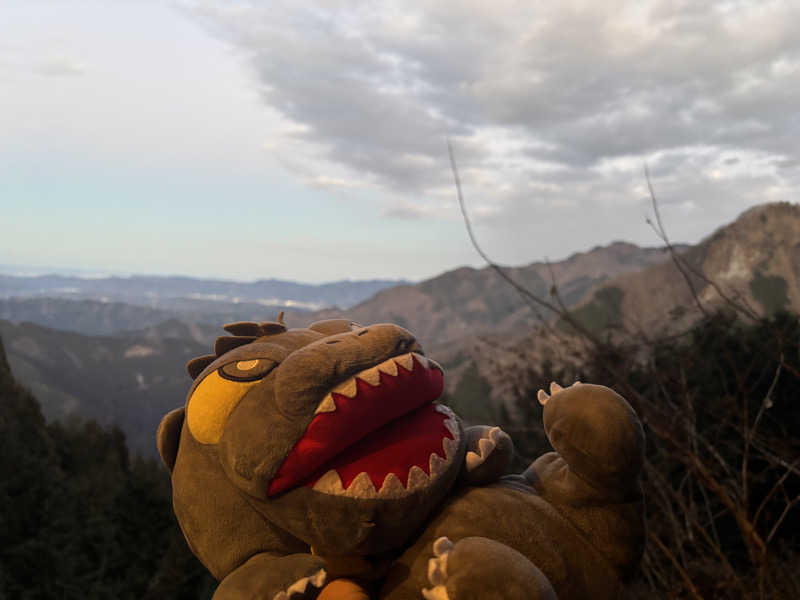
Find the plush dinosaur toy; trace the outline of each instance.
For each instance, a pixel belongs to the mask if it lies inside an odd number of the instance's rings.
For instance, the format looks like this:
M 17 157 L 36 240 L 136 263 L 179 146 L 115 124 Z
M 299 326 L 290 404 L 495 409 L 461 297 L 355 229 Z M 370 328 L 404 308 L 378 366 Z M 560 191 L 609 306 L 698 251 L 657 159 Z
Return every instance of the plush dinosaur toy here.
M 616 599 L 621 582 L 638 565 L 644 546 L 644 517 L 638 477 L 643 458 L 643 432 L 636 415 L 624 399 L 606 387 L 578 383 L 565 389 L 553 383 L 550 396 L 540 391 L 545 431 L 555 450 L 540 457 L 520 475 L 504 475 L 514 448 L 509 437 L 497 427 L 464 427 L 452 410 L 436 402 L 443 390 L 442 368 L 426 357 L 410 332 L 389 323 L 363 327 L 344 319 L 319 321 L 304 329 L 288 329 L 280 322 L 226 324 L 230 335 L 217 339 L 214 354 L 192 360 L 187 367 L 194 380 L 185 406 L 165 415 L 158 430 L 158 451 L 171 472 L 175 513 L 190 548 L 219 581 L 214 599 L 435 599 Z

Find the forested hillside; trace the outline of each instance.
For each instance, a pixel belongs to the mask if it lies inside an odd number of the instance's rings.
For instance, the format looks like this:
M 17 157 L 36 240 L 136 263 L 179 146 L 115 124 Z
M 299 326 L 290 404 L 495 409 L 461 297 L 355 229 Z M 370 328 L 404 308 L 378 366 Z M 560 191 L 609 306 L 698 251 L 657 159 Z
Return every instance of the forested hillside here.
M 130 457 L 123 434 L 117 429 L 104 429 L 92 422 L 70 427 L 59 424 L 46 424 L 36 399 L 12 377 L 0 342 L 0 598 L 29 599 L 187 599 L 210 598 L 216 585 L 189 551 L 172 514 L 170 485 L 166 470 L 155 461 Z

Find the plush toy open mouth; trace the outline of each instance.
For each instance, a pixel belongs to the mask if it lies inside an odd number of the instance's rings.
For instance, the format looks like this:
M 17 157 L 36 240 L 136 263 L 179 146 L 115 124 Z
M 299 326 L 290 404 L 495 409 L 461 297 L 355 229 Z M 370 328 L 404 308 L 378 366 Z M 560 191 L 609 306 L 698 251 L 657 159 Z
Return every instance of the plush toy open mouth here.
M 459 431 L 454 414 L 446 407 L 434 403 L 443 391 L 443 373 L 436 363 L 417 353 L 406 353 L 386 360 L 357 374 L 336 386 L 320 403 L 315 416 L 270 483 L 267 495 L 273 496 L 302 484 L 324 493 L 362 498 L 391 498 L 403 496 L 427 486 L 451 464 L 457 452 Z

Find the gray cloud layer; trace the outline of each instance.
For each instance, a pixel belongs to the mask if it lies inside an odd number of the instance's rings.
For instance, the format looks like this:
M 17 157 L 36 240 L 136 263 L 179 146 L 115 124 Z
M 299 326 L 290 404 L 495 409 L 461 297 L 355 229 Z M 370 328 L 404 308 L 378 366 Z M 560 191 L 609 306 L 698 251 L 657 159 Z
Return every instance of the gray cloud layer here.
M 800 182 L 799 123 L 796 106 L 800 106 L 800 5 L 793 2 L 695 2 L 601 3 L 587 8 L 586 3 L 450 2 L 423 3 L 343 2 L 239 4 L 206 1 L 185 3 L 182 8 L 244 54 L 260 83 L 264 101 L 295 126 L 283 132 L 277 146 L 298 153 L 308 182 L 343 187 L 349 179 L 388 190 L 398 203 L 384 214 L 402 218 L 453 214 L 453 191 L 443 140 L 451 136 L 475 218 L 499 246 L 518 238 L 521 253 L 531 253 L 527 238 L 544 235 L 556 255 L 569 248 L 549 233 L 548 219 L 574 218 L 575 235 L 597 242 L 597 219 L 621 219 L 619 238 L 635 225 L 640 230 L 646 203 L 641 165 L 646 159 L 668 214 L 686 218 L 680 237 L 694 239 L 755 202 L 795 199 Z M 509 250 L 506 260 L 525 260 Z

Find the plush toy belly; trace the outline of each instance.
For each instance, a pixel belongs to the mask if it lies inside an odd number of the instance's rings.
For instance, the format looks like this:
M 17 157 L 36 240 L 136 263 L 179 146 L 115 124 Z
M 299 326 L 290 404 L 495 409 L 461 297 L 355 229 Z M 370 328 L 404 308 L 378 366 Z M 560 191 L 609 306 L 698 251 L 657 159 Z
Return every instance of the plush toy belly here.
M 443 377 L 439 366 L 415 352 L 389 359 L 359 373 L 336 386 L 324 399 L 302 438 L 298 441 L 281 466 L 269 486 L 269 495 L 273 496 L 299 485 L 306 485 L 324 493 L 370 498 L 397 497 L 426 486 L 430 479 L 436 477 L 456 452 L 458 431 L 454 416 L 446 407 L 434 404 L 443 391 Z

